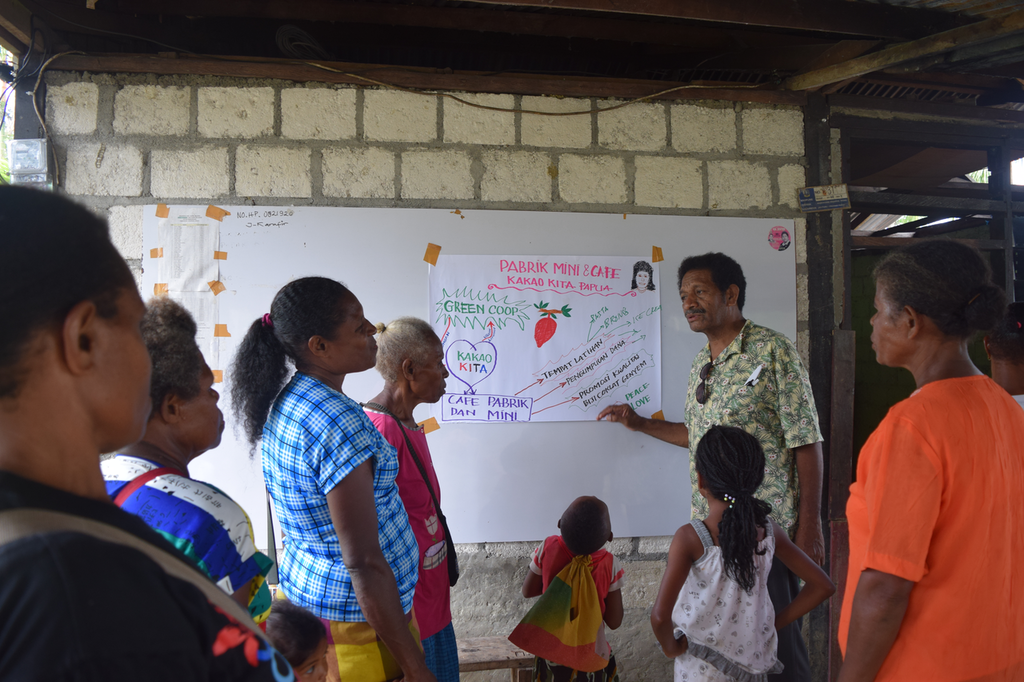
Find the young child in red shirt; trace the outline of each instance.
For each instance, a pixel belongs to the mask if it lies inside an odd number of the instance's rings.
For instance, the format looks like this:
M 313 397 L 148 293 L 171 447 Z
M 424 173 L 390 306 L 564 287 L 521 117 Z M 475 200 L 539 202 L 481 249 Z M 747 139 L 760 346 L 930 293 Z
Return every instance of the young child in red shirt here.
M 548 537 L 533 553 L 528 574 L 522 589 L 525 598 L 543 596 L 509 638 L 514 643 L 537 656 L 533 679 L 537 682 L 618 682 L 616 661 L 604 636 L 604 624 L 613 630 L 620 626 L 623 616 L 621 591 L 623 571 L 617 559 L 602 547 L 613 538 L 607 505 L 596 497 L 578 497 L 564 512 L 558 524 L 561 534 Z

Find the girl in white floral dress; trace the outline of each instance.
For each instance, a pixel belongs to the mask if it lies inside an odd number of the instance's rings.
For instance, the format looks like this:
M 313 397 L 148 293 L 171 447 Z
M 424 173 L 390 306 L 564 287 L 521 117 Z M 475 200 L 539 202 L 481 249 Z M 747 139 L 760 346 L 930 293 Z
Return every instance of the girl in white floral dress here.
M 790 540 L 786 532 L 769 520 L 770 505 L 753 497 L 764 477 L 765 457 L 757 439 L 736 427 L 714 426 L 700 439 L 695 458 L 700 494 L 708 501 L 710 512 L 706 520 L 693 520 L 676 531 L 669 551 L 667 567 L 651 615 L 652 626 L 665 655 L 675 659 L 675 682 L 713 681 L 766 682 L 768 674 L 782 672 L 776 654 L 776 631 L 813 609 L 834 593 L 835 587 L 827 575 Z M 806 584 L 789 606 L 775 615 L 765 584 L 774 554 Z

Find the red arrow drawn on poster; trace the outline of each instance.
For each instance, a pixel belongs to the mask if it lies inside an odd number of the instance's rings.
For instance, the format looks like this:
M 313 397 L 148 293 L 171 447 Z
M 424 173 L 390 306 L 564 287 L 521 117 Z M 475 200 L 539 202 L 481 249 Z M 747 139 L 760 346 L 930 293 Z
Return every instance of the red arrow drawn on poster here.
M 493 322 L 488 322 L 487 326 L 488 328 L 488 332 L 482 340 L 483 341 L 488 341 L 494 337 L 494 330 L 495 326 Z
M 536 403 L 543 399 L 552 393 L 565 386 L 567 382 L 563 382 L 558 383 L 556 387 L 542 396 L 538 398 L 534 399 L 534 403 Z
M 538 379 L 522 389 L 518 392 L 513 395 L 517 396 L 533 386 L 538 385 L 542 383 L 543 379 Z
M 548 409 L 559 406 L 565 404 L 575 402 L 581 398 L 575 396 L 567 400 L 557 404 L 532 412 L 533 416 Z
M 448 336 L 451 323 L 451 319 L 450 315 L 447 319 L 447 323 L 446 328 L 441 338 L 442 345 L 443 345 Z

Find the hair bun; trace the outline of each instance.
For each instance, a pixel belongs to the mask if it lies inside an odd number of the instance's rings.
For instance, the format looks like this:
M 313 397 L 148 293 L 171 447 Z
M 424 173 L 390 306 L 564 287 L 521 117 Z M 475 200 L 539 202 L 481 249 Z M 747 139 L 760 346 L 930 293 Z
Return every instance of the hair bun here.
M 1006 316 L 1013 324 L 1011 325 L 1013 333 L 1024 333 L 1024 302 L 1012 302 L 1007 305 Z
M 972 331 L 979 330 L 989 330 L 995 327 L 1003 316 L 1005 308 L 1005 296 L 1003 290 L 994 284 L 989 283 L 981 286 L 975 290 L 964 309 L 963 315 L 965 320 Z
M 377 334 L 381 334 L 385 332 L 386 328 L 386 324 L 381 322 L 376 324 L 375 327 Z

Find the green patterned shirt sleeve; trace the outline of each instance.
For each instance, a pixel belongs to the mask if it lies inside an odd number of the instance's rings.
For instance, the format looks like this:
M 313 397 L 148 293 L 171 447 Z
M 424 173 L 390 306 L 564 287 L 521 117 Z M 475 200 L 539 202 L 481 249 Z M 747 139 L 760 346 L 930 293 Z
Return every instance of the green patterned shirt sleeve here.
M 822 437 L 819 428 L 816 408 L 808 374 L 793 343 L 781 334 L 777 334 L 774 340 L 776 344 L 775 361 L 773 365 L 779 400 L 778 416 L 786 447 L 790 449 L 821 441 Z

